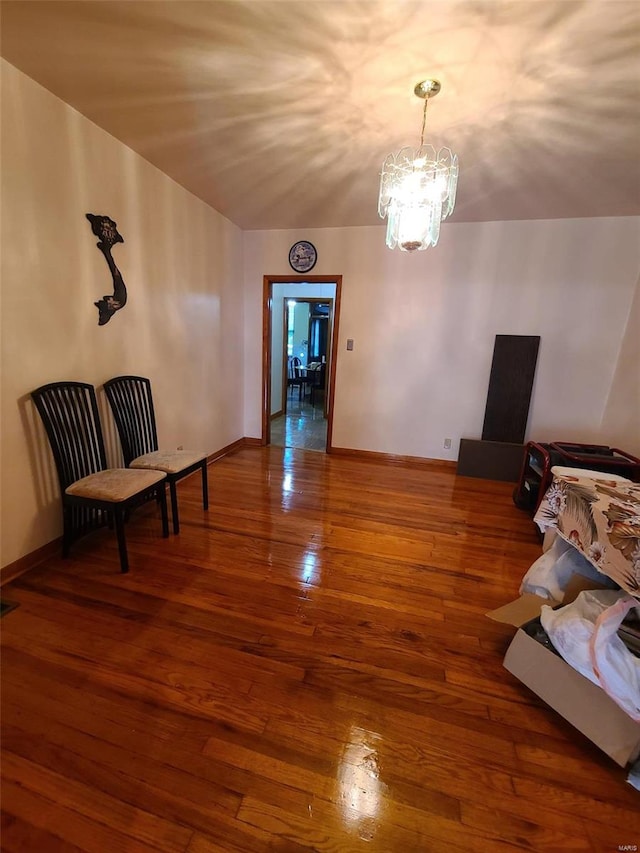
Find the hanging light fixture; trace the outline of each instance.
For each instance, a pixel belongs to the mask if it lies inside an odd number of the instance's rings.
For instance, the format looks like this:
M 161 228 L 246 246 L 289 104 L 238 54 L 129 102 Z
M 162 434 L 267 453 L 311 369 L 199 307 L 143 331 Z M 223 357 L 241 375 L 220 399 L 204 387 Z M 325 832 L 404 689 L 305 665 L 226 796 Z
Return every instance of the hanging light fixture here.
M 378 210 L 381 219 L 387 217 L 386 245 L 391 249 L 398 247 L 403 251 L 420 251 L 437 244 L 440 231 L 440 223 L 454 210 L 458 172 L 458 158 L 445 146 L 436 152 L 433 146 L 423 144 L 428 102 L 440 91 L 441 85 L 437 80 L 430 79 L 418 83 L 413 90 L 417 97 L 424 98 L 424 107 L 420 146 L 417 151 L 407 146 L 395 154 L 388 154 L 382 166 Z

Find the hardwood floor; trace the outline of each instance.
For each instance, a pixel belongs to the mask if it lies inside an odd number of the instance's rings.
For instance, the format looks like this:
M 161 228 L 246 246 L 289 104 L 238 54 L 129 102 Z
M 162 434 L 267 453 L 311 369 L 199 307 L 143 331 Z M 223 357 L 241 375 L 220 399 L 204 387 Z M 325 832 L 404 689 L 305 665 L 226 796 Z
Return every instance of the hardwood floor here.
M 5 851 L 187 851 L 193 853 L 344 851 L 491 853 L 498 851 L 614 851 L 640 842 L 640 798 L 618 767 L 504 670 L 501 660 L 514 630 L 488 620 L 484 612 L 514 598 L 525 570 L 541 551 L 530 519 L 512 505 L 510 485 L 456 477 L 446 469 L 422 470 L 273 447 L 245 449 L 210 466 L 210 511 L 202 511 L 199 477 L 180 483 L 181 533 L 162 541 L 152 505 L 137 513 L 128 527 L 131 574 L 120 575 L 115 538 L 106 531 L 75 545 L 69 560 L 52 559 L 3 588 L 3 596 L 21 605 L 2 620 L 3 676 L 2 846 Z
M 299 400 L 292 389 L 289 393 L 287 401 L 287 413 L 276 418 L 271 421 L 271 444 L 280 447 L 295 448 L 325 452 L 327 444 L 327 421 L 324 416 L 324 406 L 321 398 L 314 407 L 306 398 Z

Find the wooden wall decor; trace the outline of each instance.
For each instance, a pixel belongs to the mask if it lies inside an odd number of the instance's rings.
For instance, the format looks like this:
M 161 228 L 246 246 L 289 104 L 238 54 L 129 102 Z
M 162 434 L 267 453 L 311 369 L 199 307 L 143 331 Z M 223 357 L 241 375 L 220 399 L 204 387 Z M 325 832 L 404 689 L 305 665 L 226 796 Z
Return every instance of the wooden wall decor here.
M 93 234 L 99 238 L 97 246 L 104 256 L 106 260 L 113 279 L 113 294 L 104 296 L 94 303 L 99 312 L 98 324 L 101 326 L 106 324 L 117 311 L 124 307 L 127 301 L 127 292 L 123 278 L 112 257 L 111 250 L 114 244 L 125 241 L 118 231 L 116 222 L 107 216 L 87 213 L 86 218 L 90 221 Z
M 496 335 L 490 377 L 482 436 L 482 440 L 522 443 L 525 435 L 540 340 L 540 336 L 506 335 Z

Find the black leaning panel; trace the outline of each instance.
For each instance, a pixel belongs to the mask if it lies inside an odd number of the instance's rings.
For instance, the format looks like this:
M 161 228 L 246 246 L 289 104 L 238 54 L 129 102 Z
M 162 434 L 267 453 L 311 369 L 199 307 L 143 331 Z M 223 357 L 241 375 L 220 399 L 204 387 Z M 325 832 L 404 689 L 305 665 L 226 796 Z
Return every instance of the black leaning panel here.
M 540 340 L 540 336 L 496 335 L 482 435 L 482 440 L 522 443 L 524 439 Z
M 519 478 L 525 449 L 523 444 L 466 439 L 462 438 L 460 444 L 457 471 L 457 475 L 517 483 Z

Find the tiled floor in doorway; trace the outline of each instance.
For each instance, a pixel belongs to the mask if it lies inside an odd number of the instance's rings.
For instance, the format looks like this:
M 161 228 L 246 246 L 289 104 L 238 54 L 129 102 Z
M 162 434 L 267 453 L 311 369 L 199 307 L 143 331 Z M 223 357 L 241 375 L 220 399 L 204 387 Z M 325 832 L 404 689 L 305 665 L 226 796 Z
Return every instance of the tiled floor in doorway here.
M 323 410 L 323 402 L 319 402 L 316 407 L 312 406 L 308 400 L 299 401 L 295 392 L 289 396 L 287 403 L 288 410 L 286 416 L 281 416 L 271 421 L 271 444 L 283 447 L 293 447 L 324 452 L 326 448 L 327 424 Z

